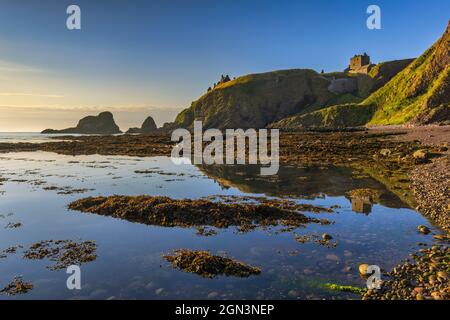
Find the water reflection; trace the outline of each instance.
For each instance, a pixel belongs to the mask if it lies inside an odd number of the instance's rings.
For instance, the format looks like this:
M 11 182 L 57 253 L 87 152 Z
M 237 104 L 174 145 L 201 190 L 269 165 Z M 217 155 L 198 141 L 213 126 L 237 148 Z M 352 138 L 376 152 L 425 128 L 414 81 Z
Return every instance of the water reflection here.
M 352 209 L 353 211 L 367 215 L 371 213 L 373 204 L 372 203 L 369 197 L 352 197 L 351 199 Z
M 253 165 L 239 166 L 237 165 L 213 165 L 209 166 L 199 166 L 199 169 L 206 175 L 220 184 L 223 188 L 238 188 L 241 192 L 263 194 L 268 196 L 289 197 L 303 199 L 313 199 L 327 196 L 329 197 L 344 196 L 351 200 L 355 204 L 354 209 L 355 212 L 370 213 L 372 204 L 377 203 L 390 208 L 408 208 L 409 206 L 402 201 L 394 194 L 387 190 L 385 186 L 377 181 L 367 176 L 357 174 L 347 167 L 319 166 L 300 167 L 286 166 L 281 166 L 277 175 L 271 176 L 263 176 L 259 175 L 259 165 Z M 381 195 L 374 201 L 369 199 L 359 198 L 352 198 L 347 195 L 351 190 L 365 188 L 373 189 Z
M 377 264 L 385 271 L 419 248 L 417 243 L 433 244 L 432 234 L 422 235 L 416 231 L 417 225 L 422 224 L 437 232 L 420 214 L 408 208 L 394 195 L 376 181 L 345 168 L 310 167 L 306 168 L 281 167 L 277 177 L 258 177 L 259 168 L 251 166 L 230 166 L 198 167 L 190 165 L 175 166 L 167 157 L 142 158 L 111 156 L 66 156 L 43 152 L 2 154 L 0 158 L 0 175 L 3 179 L 0 189 L 0 250 L 19 245 L 24 246 L 0 261 L 0 287 L 3 287 L 19 274 L 34 284 L 33 290 L 22 296 L 8 297 L 0 295 L 0 299 L 32 298 L 37 299 L 114 299 L 209 299 L 309 299 L 356 298 L 353 294 L 333 292 L 322 286 L 328 282 L 350 285 L 363 286 L 365 282 L 359 277 L 357 266 L 361 263 Z M 286 198 L 301 203 L 336 208 L 333 213 L 303 212 L 306 216 L 334 221 L 330 225 L 312 224 L 286 232 L 271 232 L 256 230 L 242 234 L 232 228 L 222 229 L 216 234 L 208 237 L 198 235 L 195 228 L 151 226 L 93 214 L 87 214 L 68 210 L 67 204 L 83 197 L 117 195 L 160 195 L 178 199 L 183 198 L 197 199 L 214 195 L 233 196 L 265 196 Z M 68 291 L 65 285 L 67 276 L 64 270 L 54 271 L 48 269 L 49 261 L 24 260 L 22 255 L 33 243 L 54 239 L 68 239 L 78 242 L 92 240 L 97 244 L 97 259 L 82 266 L 83 277 L 82 290 Z M 209 250 L 214 254 L 225 254 L 262 270 L 260 275 L 243 279 L 223 276 L 212 279 L 206 279 L 174 269 L 163 259 L 163 255 L 181 248 L 196 250 Z M 354 203 L 347 193 L 356 188 L 371 188 L 380 191 L 380 198 L 371 204 L 371 214 L 355 214 L 356 211 L 368 212 L 368 202 Z M 314 242 L 301 243 L 295 239 L 301 236 L 319 237 L 324 233 L 331 234 L 337 247 L 327 247 Z M 4 229 L 7 223 L 22 222 L 20 228 Z

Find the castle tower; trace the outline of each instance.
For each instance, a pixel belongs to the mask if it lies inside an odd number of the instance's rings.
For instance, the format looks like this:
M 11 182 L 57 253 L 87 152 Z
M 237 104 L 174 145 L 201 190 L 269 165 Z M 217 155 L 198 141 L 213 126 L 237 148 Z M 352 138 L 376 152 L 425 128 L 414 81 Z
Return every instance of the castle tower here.
M 373 65 L 370 60 L 370 56 L 368 56 L 366 52 L 362 55 L 356 55 L 351 58 L 348 70 L 348 72 L 353 73 L 359 73 L 366 74 L 369 72 Z

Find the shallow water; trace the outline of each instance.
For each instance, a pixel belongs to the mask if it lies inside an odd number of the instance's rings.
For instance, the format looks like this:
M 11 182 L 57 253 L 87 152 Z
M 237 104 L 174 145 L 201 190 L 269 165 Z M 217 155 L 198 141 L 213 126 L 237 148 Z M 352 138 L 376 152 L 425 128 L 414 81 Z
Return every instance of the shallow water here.
M 43 134 L 36 132 L 0 132 L 0 143 L 37 143 L 50 142 L 63 141 L 57 138 L 59 137 L 66 136 L 84 136 L 84 134 Z
M 202 299 L 210 297 L 222 299 L 320 299 L 358 298 L 355 294 L 332 292 L 322 286 L 327 282 L 364 287 L 365 281 L 358 276 L 358 264 L 363 263 L 376 264 L 386 271 L 419 248 L 418 242 L 429 244 L 433 242 L 432 235 L 420 235 L 415 228 L 421 223 L 436 231 L 421 215 L 408 207 L 376 181 L 359 175 L 346 168 L 297 167 L 281 167 L 277 177 L 264 178 L 256 175 L 259 170 L 253 166 L 207 167 L 201 168 L 191 165 L 175 165 L 166 157 L 139 158 L 116 156 L 67 156 L 44 152 L 0 154 L 0 177 L 9 179 L 0 186 L 0 240 L 0 250 L 18 244 L 25 248 L 0 260 L 0 287 L 4 287 L 18 274 L 35 285 L 28 294 L 9 297 L 0 295 L 0 299 L 54 298 L 69 299 L 104 299 L 108 298 L 141 299 Z M 131 195 L 165 195 L 174 198 L 198 198 L 213 195 L 243 195 L 281 197 L 322 206 L 341 206 L 332 213 L 304 213 L 307 215 L 332 220 L 335 224 L 327 225 L 310 224 L 293 232 L 276 233 L 272 230 L 256 230 L 241 235 L 234 229 L 219 230 L 217 235 L 207 237 L 197 235 L 195 229 L 150 226 L 107 217 L 67 210 L 68 203 L 87 196 L 116 194 Z M 64 270 L 52 271 L 45 267 L 53 264 L 47 260 L 23 260 L 23 251 L 36 242 L 49 239 L 95 240 L 98 247 L 96 261 L 81 265 L 82 279 L 82 290 L 69 291 L 66 286 L 67 275 Z M 244 279 L 220 276 L 213 279 L 206 279 L 174 269 L 162 258 L 163 254 L 179 248 L 202 249 L 230 256 L 262 269 L 262 274 Z M 373 187 L 383 192 L 379 203 L 360 207 L 356 202 L 353 206 L 358 212 L 352 210 L 352 202 L 345 194 L 353 188 Z M 334 249 L 314 243 L 298 243 L 294 235 L 320 235 L 328 232 L 338 244 Z M 21 222 L 22 226 L 15 229 L 3 228 L 10 222 Z M 87 189 L 71 194 L 57 194 L 74 189 Z M 135 173 L 140 170 L 155 170 L 150 174 Z M 50 186 L 61 188 L 54 190 L 43 190 Z

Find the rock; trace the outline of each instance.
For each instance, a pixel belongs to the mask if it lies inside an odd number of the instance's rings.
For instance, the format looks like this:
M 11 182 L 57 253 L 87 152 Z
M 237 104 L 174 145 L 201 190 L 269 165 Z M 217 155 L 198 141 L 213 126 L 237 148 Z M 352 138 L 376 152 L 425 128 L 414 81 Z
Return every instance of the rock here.
M 96 116 L 88 116 L 81 119 L 78 124 L 75 128 L 69 128 L 61 130 L 47 129 L 40 133 L 47 134 L 110 134 L 116 134 L 121 133 L 120 129 L 116 124 L 113 117 L 112 113 L 108 112 L 103 112 Z
M 341 261 L 340 260 L 340 258 L 336 255 L 331 253 L 326 255 L 326 259 L 329 260 L 337 262 Z
M 159 288 L 155 290 L 155 294 L 157 295 L 161 295 L 164 290 L 164 288 Z
M 439 271 L 437 274 L 438 279 L 440 280 L 444 280 L 444 281 L 449 279 L 447 272 L 443 271 Z
M 358 269 L 360 274 L 363 275 L 367 275 L 368 271 L 368 269 L 369 265 L 367 264 L 361 264 Z
M 212 292 L 210 292 L 207 296 L 208 299 L 214 299 L 218 297 L 219 295 L 219 293 L 214 291 Z
M 154 120 L 154 119 L 150 116 L 146 118 L 141 127 L 142 128 L 130 128 L 126 133 L 130 134 L 134 134 L 151 133 L 157 131 L 157 129 L 158 129 Z
M 141 133 L 141 128 L 133 127 L 134 128 L 130 128 L 125 132 L 128 134 L 137 134 Z
M 296 298 L 300 296 L 299 292 L 296 290 L 291 290 L 288 292 L 288 296 L 292 298 Z
M 434 239 L 444 241 L 442 240 L 446 240 L 449 238 L 445 235 L 441 234 L 439 235 L 433 235 L 433 237 Z
M 156 124 L 154 120 L 150 115 L 149 117 L 147 117 L 141 127 L 141 129 L 144 133 L 151 132 L 157 130 L 157 128 Z
M 390 156 L 392 152 L 391 151 L 390 149 L 381 149 L 380 152 L 381 155 L 385 157 L 388 156 Z
M 423 291 L 423 287 L 415 287 L 414 290 L 416 292 L 419 294 L 421 294 Z
M 348 250 L 344 250 L 344 256 L 346 257 L 348 257 L 352 256 L 352 252 Z
M 431 298 L 432 296 L 434 300 L 442 300 L 441 294 L 440 293 L 436 291 L 437 292 L 432 292 L 431 294 Z
M 424 300 L 424 298 L 422 294 L 417 294 L 416 296 L 416 300 Z
M 352 267 L 350 266 L 346 266 L 341 270 L 345 273 L 349 273 L 352 269 Z
M 430 229 L 427 227 L 423 225 L 419 225 L 417 228 L 418 231 L 423 234 L 428 234 L 430 233 Z
M 416 159 L 420 159 L 422 160 L 427 159 L 429 158 L 429 154 L 426 150 L 420 149 L 422 150 L 418 150 L 413 153 L 413 158 Z
M 322 239 L 326 241 L 328 241 L 332 239 L 332 236 L 326 233 L 322 234 Z

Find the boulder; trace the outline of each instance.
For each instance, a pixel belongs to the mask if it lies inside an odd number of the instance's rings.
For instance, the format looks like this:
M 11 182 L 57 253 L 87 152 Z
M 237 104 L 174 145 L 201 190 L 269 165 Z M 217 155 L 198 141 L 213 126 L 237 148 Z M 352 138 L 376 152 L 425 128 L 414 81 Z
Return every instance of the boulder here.
M 423 234 L 428 234 L 430 233 L 430 229 L 427 227 L 423 225 L 419 225 L 417 228 L 418 231 Z
M 413 158 L 415 159 L 419 159 L 424 160 L 429 158 L 429 153 L 425 150 L 418 150 L 413 153 Z
M 364 276 L 365 275 L 367 275 L 369 266 L 368 264 L 361 264 L 358 269 L 360 274 Z

